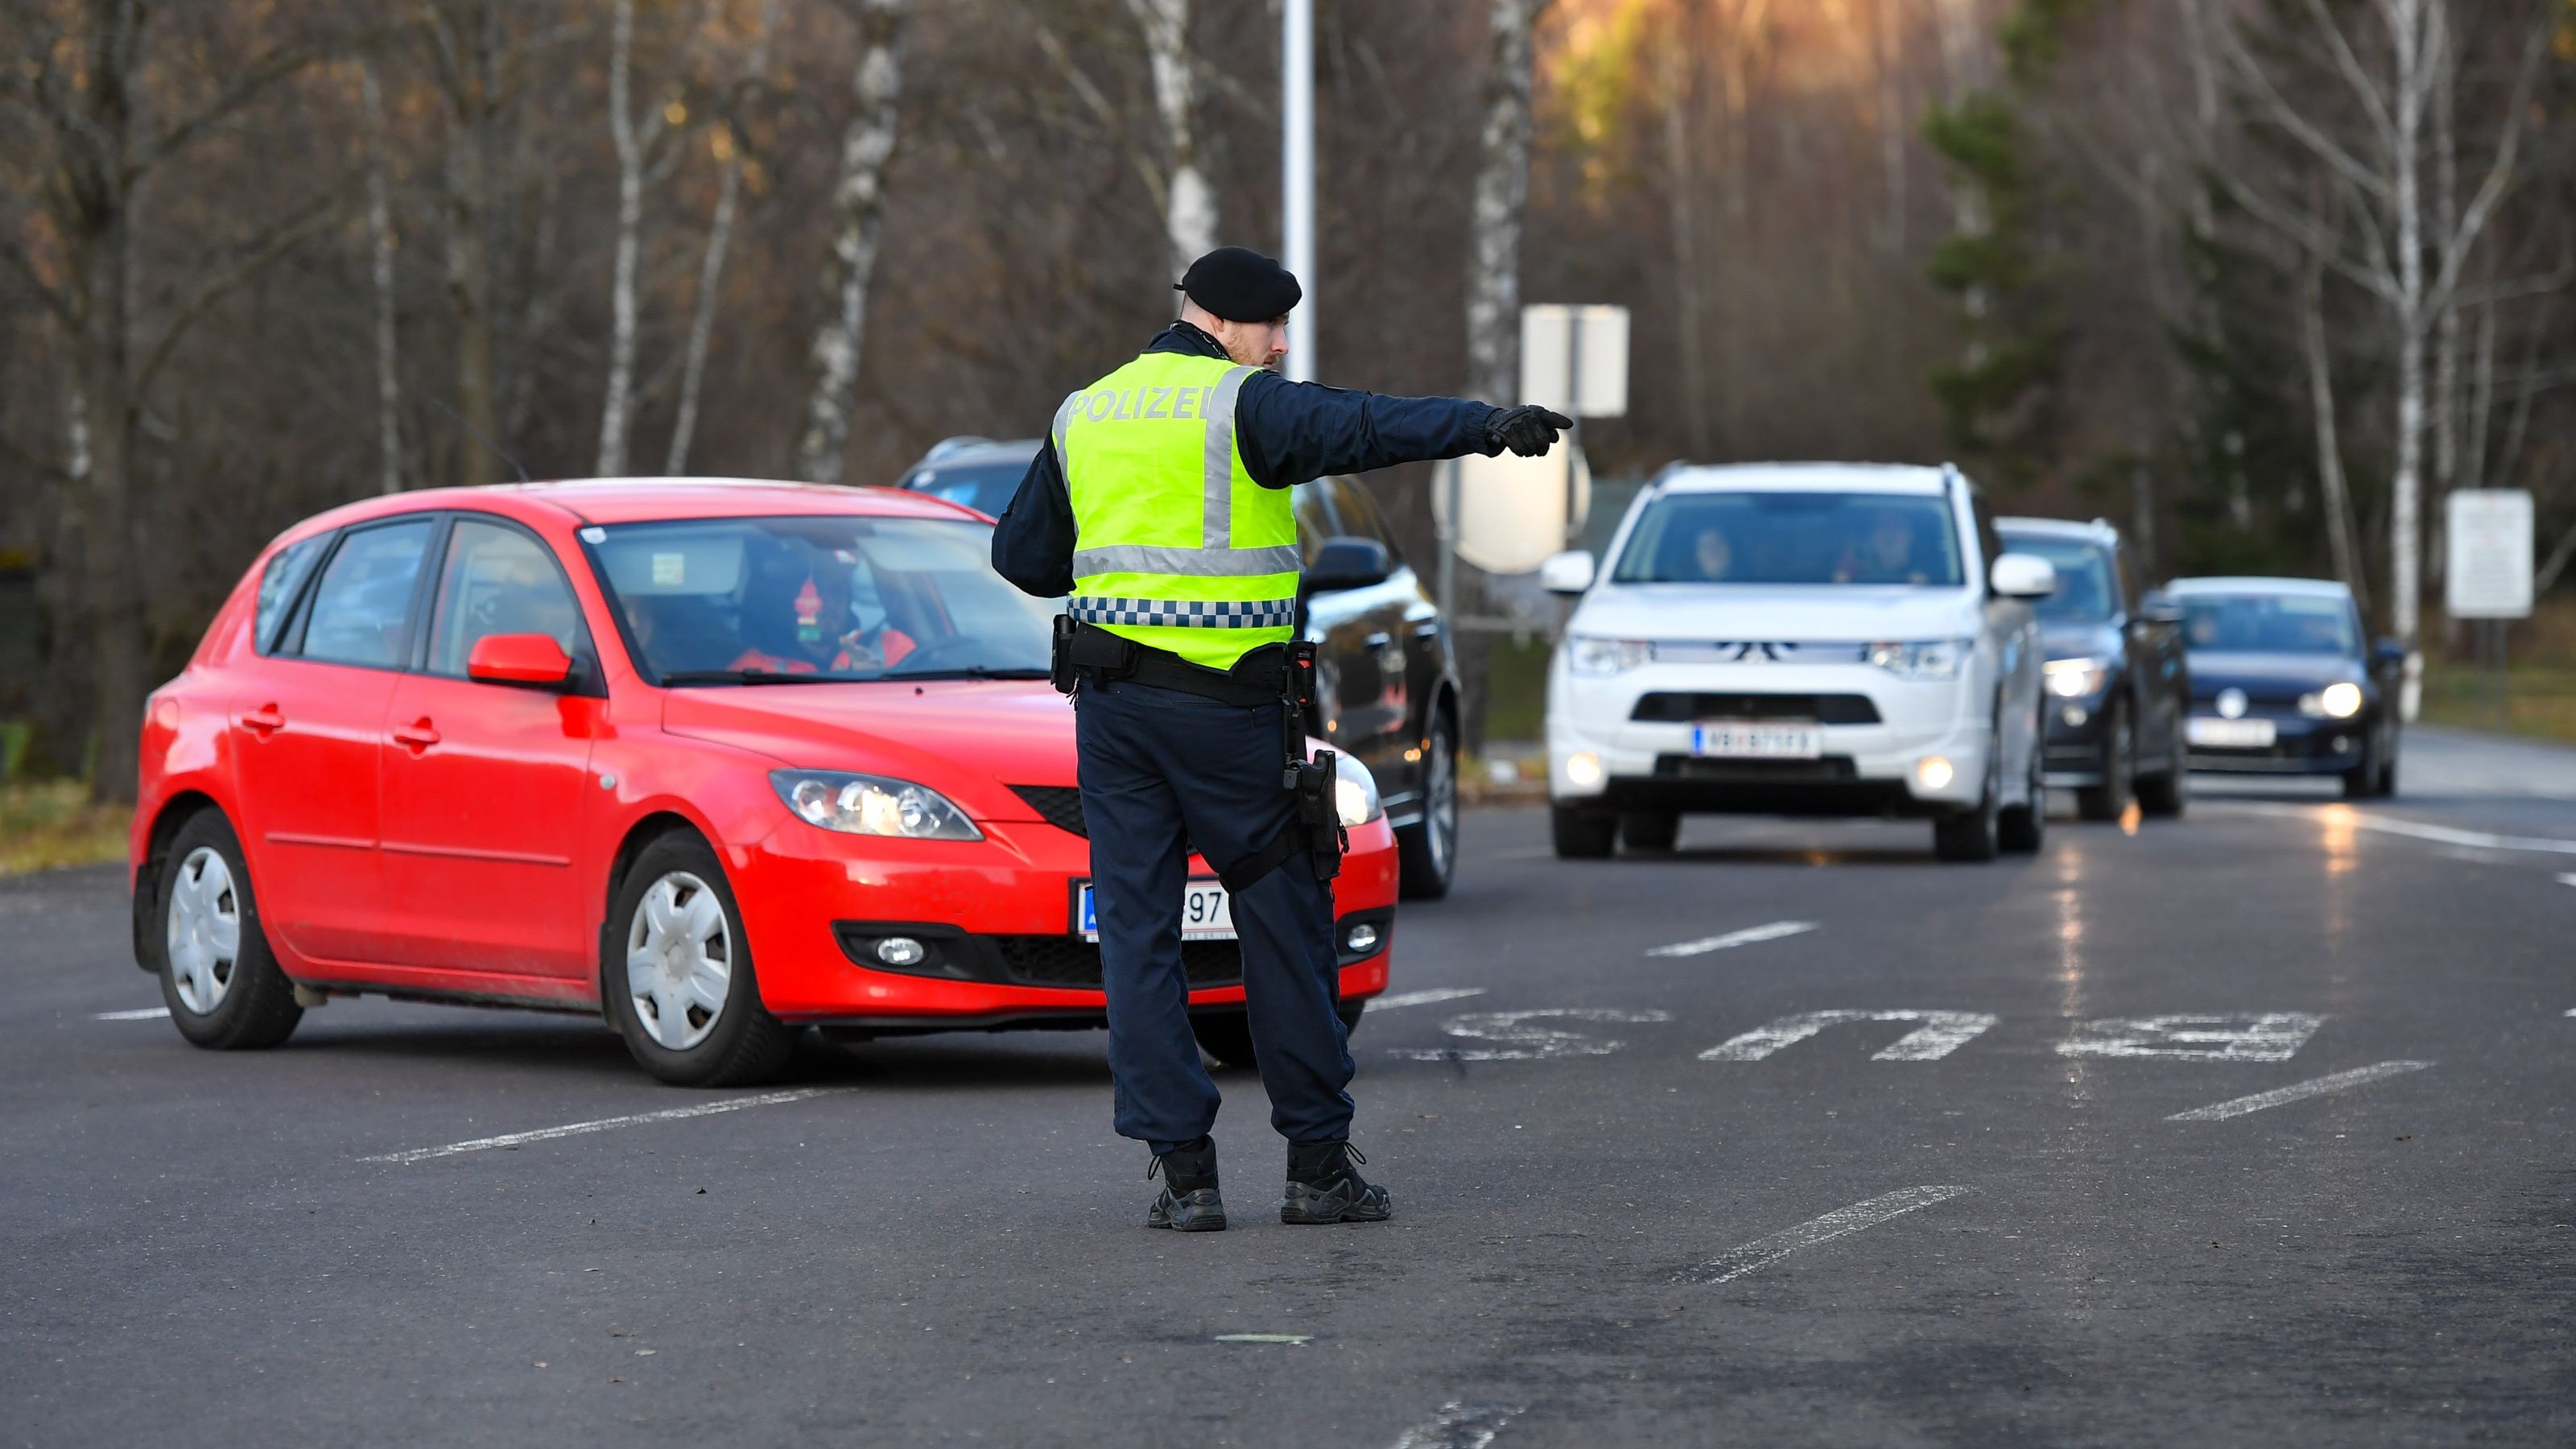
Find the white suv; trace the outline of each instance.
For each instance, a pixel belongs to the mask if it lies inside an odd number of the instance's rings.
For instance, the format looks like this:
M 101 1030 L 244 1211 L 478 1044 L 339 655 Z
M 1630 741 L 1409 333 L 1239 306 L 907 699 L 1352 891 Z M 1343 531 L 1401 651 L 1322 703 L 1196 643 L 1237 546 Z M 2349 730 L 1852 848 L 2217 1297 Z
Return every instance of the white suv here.
M 1685 812 L 1928 816 L 1941 858 L 1974 861 L 2039 848 L 2045 815 L 2040 718 L 2043 657 L 2030 601 L 2054 592 L 2055 572 L 2042 558 L 2002 552 L 1981 493 L 1954 468 L 1822 464 L 1674 468 L 1641 491 L 1618 528 L 1599 579 L 1589 553 L 1558 554 L 1542 571 L 1549 590 L 1582 596 L 1550 668 L 1546 717 L 1554 843 L 1559 856 L 1609 856 L 1618 837 L 1634 850 L 1670 849 Z

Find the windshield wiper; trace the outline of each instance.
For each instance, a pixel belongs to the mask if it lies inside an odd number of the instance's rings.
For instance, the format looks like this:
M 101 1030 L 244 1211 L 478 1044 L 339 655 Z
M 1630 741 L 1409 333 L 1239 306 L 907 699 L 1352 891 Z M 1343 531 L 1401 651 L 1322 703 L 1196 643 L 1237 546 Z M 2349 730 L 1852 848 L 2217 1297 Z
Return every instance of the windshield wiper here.
M 756 669 L 740 670 L 709 670 L 672 672 L 661 676 L 661 683 L 664 687 L 715 684 L 740 685 L 777 685 L 836 681 L 834 676 L 819 674 L 798 674 Z
M 994 667 L 978 665 L 908 672 L 899 670 L 891 671 L 879 677 L 888 680 L 994 679 L 1003 680 L 1036 680 L 1050 678 L 1050 671 L 1042 668 Z

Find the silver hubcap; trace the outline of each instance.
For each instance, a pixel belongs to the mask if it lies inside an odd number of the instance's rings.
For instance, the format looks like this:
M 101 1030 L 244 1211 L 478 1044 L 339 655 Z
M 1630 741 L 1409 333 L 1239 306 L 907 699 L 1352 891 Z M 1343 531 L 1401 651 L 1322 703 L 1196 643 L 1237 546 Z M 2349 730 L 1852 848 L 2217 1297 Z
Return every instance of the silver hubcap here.
M 240 907 L 235 882 L 221 853 L 210 847 L 199 847 L 181 862 L 172 889 L 166 925 L 166 953 L 172 980 L 181 1004 L 194 1015 L 210 1014 L 220 1006 L 234 978 L 240 945 Z
M 729 928 L 720 901 L 704 881 L 687 872 L 672 872 L 655 881 L 645 892 L 629 928 L 626 965 L 633 1008 L 644 1030 L 662 1047 L 678 1052 L 702 1043 L 720 1019 L 729 991 L 733 951 Z

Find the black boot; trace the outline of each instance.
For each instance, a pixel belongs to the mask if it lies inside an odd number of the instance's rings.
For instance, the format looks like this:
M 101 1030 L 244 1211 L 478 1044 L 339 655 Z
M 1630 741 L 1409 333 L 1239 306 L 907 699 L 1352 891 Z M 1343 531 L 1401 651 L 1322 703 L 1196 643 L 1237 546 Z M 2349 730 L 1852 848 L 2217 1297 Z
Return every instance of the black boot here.
M 1290 1144 L 1286 1188 L 1280 1207 L 1282 1223 L 1297 1225 L 1384 1221 L 1392 1216 L 1392 1196 L 1385 1187 L 1366 1183 L 1352 1165 L 1367 1160 L 1346 1141 Z
M 1147 1226 L 1188 1232 L 1225 1230 L 1227 1222 L 1218 1187 L 1216 1155 L 1212 1139 L 1205 1136 L 1154 1158 L 1146 1176 L 1150 1179 L 1161 1173 L 1166 1185 L 1149 1209 Z

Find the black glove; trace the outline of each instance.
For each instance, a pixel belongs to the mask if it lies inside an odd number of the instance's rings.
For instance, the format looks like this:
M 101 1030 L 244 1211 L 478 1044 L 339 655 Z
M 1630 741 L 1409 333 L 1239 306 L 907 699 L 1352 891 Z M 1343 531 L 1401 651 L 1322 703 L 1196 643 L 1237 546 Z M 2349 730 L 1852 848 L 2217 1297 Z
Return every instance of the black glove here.
M 1485 422 L 1485 438 L 1498 451 L 1505 448 L 1522 457 L 1542 457 L 1554 446 L 1560 432 L 1571 430 L 1574 424 L 1572 419 L 1540 406 L 1525 405 L 1491 412 Z

